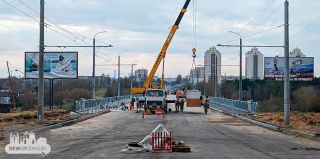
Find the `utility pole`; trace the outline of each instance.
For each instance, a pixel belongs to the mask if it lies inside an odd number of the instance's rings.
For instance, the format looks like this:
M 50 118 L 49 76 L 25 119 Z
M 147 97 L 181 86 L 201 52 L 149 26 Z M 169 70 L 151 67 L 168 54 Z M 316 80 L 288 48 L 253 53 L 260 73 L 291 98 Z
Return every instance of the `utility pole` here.
M 131 72 L 130 85 L 130 99 L 132 99 L 132 92 L 131 92 L 133 85 L 133 66 L 134 66 L 132 63 L 131 68 Z
M 120 54 L 118 57 L 118 64 L 112 64 L 96 65 L 97 66 L 112 66 L 117 65 L 118 67 L 118 96 L 122 95 L 121 94 L 120 83 L 121 85 L 120 76 L 120 67 L 124 65 L 127 66 L 131 66 L 131 72 L 130 79 L 131 85 L 130 83 L 131 87 L 132 90 L 133 85 L 133 67 L 138 64 L 133 63 L 131 64 L 121 64 L 120 61 Z M 114 79 L 116 76 L 116 70 L 114 70 Z M 130 97 L 132 97 L 132 94 L 130 90 Z
M 118 57 L 118 96 L 119 98 L 121 93 L 120 90 L 121 92 L 120 85 L 121 87 L 120 82 L 120 54 Z
M 284 40 L 284 52 L 285 60 L 284 85 L 284 122 L 285 126 L 290 126 L 290 83 L 289 64 L 289 2 L 286 0 L 284 4 L 285 8 L 285 20 L 284 18 L 285 23 Z
M 130 98 L 132 98 L 132 92 L 131 92 L 133 85 L 133 67 L 137 64 L 131 64 L 131 77 L 130 80 L 131 84 L 130 88 L 131 86 L 130 93 Z
M 44 64 L 43 66 L 44 62 L 44 5 L 45 1 L 44 0 L 40 0 L 40 30 L 39 49 L 39 58 L 38 69 L 39 73 L 38 84 L 38 121 L 43 121 L 44 119 Z
M 107 31 L 100 31 L 102 32 L 98 32 L 94 35 L 93 42 L 93 65 L 92 80 L 92 99 L 95 99 L 96 93 L 96 83 L 95 79 L 96 81 L 95 74 L 95 52 L 96 54 L 95 50 L 96 46 L 95 45 L 95 39 L 98 34 L 104 33 Z M 109 45 L 108 47 L 110 47 Z
M 96 90 L 94 89 L 96 88 L 95 83 L 95 36 L 93 39 L 93 64 L 92 79 L 92 99 L 95 99 Z
M 50 103 L 49 101 L 50 105 L 50 109 L 53 109 L 53 100 L 54 92 L 53 94 L 54 90 L 53 92 L 54 86 L 54 79 L 49 79 L 50 83 L 49 81 L 50 85 L 49 83 L 50 87 L 50 90 L 49 88 L 50 92 L 49 95 L 50 93 L 50 101 L 49 99 Z
M 12 73 L 10 74 L 9 62 L 7 61 L 6 60 L 8 72 L 8 77 L 10 85 L 12 100 L 14 109 L 15 107 L 16 109 L 16 105 L 15 98 L 13 89 L 12 78 L 11 77 Z
M 239 101 L 242 101 L 243 97 L 242 99 L 242 38 L 240 34 L 240 71 L 239 86 Z
M 239 73 L 240 71 L 239 76 L 239 101 L 242 101 L 242 37 L 240 33 L 234 32 L 232 31 L 228 31 L 231 33 L 238 35 L 240 39 L 240 69 Z
M 217 46 L 235 47 L 239 47 L 240 45 L 240 58 L 239 62 L 240 61 L 239 82 L 239 101 L 242 101 L 242 49 L 243 47 L 242 42 L 242 38 L 241 34 L 236 32 L 230 31 L 228 32 L 238 35 L 240 39 L 240 44 L 239 46 L 235 45 L 224 45 L 218 44 Z M 269 46 L 265 46 L 263 47 L 267 47 Z
M 220 65 L 218 66 L 217 63 L 217 57 L 216 60 L 216 64 L 214 65 L 215 69 L 215 73 L 216 72 L 214 76 L 212 77 L 211 78 L 213 82 L 212 81 L 212 85 L 214 81 L 216 86 L 218 85 L 217 81 L 218 77 L 217 76 L 217 71 L 218 73 L 217 68 L 219 67 L 226 66 L 237 67 L 240 65 Z M 204 91 L 204 97 L 206 94 L 206 84 L 205 86 L 206 80 L 206 76 L 205 67 L 208 66 L 212 66 L 210 65 L 196 65 L 199 66 L 204 67 L 203 71 L 204 77 L 204 83 L 203 87 Z M 219 45 L 217 46 L 221 46 L 223 45 Z M 215 90 L 216 92 L 218 91 L 216 90 Z

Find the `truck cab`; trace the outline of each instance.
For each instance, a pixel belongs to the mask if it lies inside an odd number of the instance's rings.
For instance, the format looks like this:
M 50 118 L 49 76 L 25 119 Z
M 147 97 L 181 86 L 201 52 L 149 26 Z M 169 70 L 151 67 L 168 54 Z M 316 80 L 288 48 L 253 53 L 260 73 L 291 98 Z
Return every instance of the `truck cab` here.
M 165 90 L 163 89 L 147 89 L 145 93 L 145 109 L 149 109 L 153 112 L 155 111 L 158 106 L 160 106 L 166 113 L 167 111 L 167 107 L 165 98 L 166 98 Z

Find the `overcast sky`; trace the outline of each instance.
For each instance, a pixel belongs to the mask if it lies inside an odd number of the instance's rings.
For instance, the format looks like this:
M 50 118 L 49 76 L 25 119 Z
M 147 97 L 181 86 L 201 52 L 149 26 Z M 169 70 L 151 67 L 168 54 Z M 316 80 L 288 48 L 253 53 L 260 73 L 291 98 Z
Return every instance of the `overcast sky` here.
M 150 70 L 169 30 L 176 18 L 185 0 L 60 0 L 46 0 L 45 9 L 46 23 L 50 24 L 45 31 L 45 45 L 83 45 L 92 44 L 92 40 L 84 38 L 85 43 L 80 36 L 91 37 L 97 32 L 106 30 L 108 32 L 97 36 L 98 41 L 112 44 L 114 48 L 102 48 L 98 50 L 97 64 L 114 64 L 119 53 L 121 51 L 121 62 L 126 64 L 135 63 L 139 64 L 134 68 L 146 68 Z M 264 31 L 283 24 L 283 7 L 284 0 L 198 0 L 197 14 L 197 64 L 203 64 L 203 53 L 210 47 L 226 41 L 238 38 L 227 31 L 240 32 L 244 36 Z M 23 71 L 25 51 L 37 51 L 39 36 L 38 12 L 40 0 L 0 0 L 0 77 L 8 77 L 4 61 L 8 60 L 11 64 Z M 290 0 L 290 50 L 299 47 L 306 55 L 315 57 L 315 71 L 316 77 L 320 75 L 319 53 L 320 29 L 320 1 L 310 0 Z M 192 65 L 191 50 L 193 46 L 193 5 L 192 2 L 167 52 L 165 71 L 166 76 L 176 77 L 178 74 L 187 75 Z M 244 39 L 244 45 L 283 45 L 283 26 L 275 29 Z M 92 49 L 70 48 L 65 49 L 55 48 L 46 48 L 46 51 L 79 51 L 79 75 L 90 76 L 92 71 Z M 222 64 L 237 64 L 239 60 L 238 48 L 218 48 L 222 54 Z M 283 55 L 283 48 L 259 48 L 265 56 Z M 111 65 L 97 68 L 97 74 L 107 73 L 113 76 L 116 66 Z M 238 74 L 239 70 L 235 67 L 222 67 L 222 74 Z M 130 72 L 130 66 L 122 66 L 121 76 L 127 76 Z M 57 28 L 56 24 L 74 34 L 68 33 Z M 237 40 L 225 44 L 239 44 Z M 244 48 L 245 53 L 252 48 Z M 22 75 L 17 72 L 12 73 L 17 76 Z M 27 4 L 31 9 L 23 4 Z

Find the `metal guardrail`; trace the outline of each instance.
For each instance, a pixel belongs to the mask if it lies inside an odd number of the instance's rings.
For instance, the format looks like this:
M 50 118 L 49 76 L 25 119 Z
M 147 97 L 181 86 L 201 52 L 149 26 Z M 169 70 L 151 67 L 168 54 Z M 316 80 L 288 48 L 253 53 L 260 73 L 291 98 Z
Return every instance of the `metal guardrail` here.
M 75 105 L 76 112 L 85 112 L 85 111 L 93 113 L 97 113 L 101 111 L 101 109 L 110 109 L 116 107 L 118 107 L 118 103 L 122 101 L 125 101 L 129 103 L 130 99 L 130 96 L 121 96 L 117 97 L 111 97 L 100 99 L 87 99 L 77 100 L 76 103 L 76 107 Z
M 242 101 L 230 99 L 223 98 L 217 97 L 210 97 L 210 100 L 209 100 L 211 104 L 215 104 L 229 108 L 234 109 L 241 111 L 253 113 L 256 113 L 257 111 L 258 103 L 250 101 Z

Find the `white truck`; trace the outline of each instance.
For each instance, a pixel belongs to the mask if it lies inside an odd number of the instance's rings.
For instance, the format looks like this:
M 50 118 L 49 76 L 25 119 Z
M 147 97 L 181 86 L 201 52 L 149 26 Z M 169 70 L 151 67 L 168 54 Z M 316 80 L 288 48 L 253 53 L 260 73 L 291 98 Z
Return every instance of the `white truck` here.
M 166 99 L 165 99 L 166 97 L 165 90 L 161 89 L 147 89 L 145 93 L 145 109 L 149 109 L 154 113 L 155 111 L 158 106 L 166 112 L 167 112 L 167 108 Z

